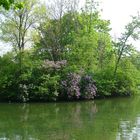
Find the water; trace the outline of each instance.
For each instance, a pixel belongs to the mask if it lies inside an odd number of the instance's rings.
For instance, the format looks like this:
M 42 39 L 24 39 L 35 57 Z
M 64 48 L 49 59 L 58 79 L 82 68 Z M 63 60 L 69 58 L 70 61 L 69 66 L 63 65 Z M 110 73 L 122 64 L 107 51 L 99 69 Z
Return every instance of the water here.
M 140 97 L 126 98 L 109 99 L 93 101 L 85 102 L 58 103 L 47 103 L 17 104 L 10 104 L 0 103 L 0 140 L 140 140 Z

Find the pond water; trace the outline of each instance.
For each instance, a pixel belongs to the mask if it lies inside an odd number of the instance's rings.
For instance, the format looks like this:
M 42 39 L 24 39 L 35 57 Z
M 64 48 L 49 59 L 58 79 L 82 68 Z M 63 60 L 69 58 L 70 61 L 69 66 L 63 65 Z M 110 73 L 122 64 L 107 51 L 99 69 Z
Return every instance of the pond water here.
M 0 140 L 140 140 L 140 97 L 132 97 L 130 98 L 126 98 L 106 99 L 93 101 L 81 102 L 57 103 L 42 103 L 20 104 L 12 104 L 0 103 Z

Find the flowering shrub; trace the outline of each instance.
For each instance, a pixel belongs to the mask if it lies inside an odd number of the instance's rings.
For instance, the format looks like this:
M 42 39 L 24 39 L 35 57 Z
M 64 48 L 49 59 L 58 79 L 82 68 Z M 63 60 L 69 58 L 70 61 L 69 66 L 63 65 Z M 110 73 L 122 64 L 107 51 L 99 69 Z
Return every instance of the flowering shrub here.
M 93 99 L 96 95 L 97 89 L 95 85 L 95 82 L 91 76 L 87 75 L 86 75 L 82 77 L 81 80 L 81 91 L 82 95 L 81 93 L 82 98 L 89 99 Z
M 80 79 L 81 79 L 80 75 L 79 75 L 75 73 L 70 73 L 66 76 L 66 80 L 63 80 L 62 82 L 62 86 L 65 93 L 66 91 L 68 98 L 77 98 L 78 99 L 79 98 L 81 94 L 80 93 L 80 85 L 79 87 Z
M 92 77 L 87 75 L 82 77 L 81 79 L 81 76 L 75 73 L 70 73 L 66 76 L 66 80 L 63 80 L 62 82 L 63 92 L 64 90 L 66 94 L 67 93 L 68 98 L 73 98 L 80 99 L 78 98 L 89 99 L 93 99 L 96 95 L 97 87 L 96 89 L 95 82 Z
M 19 96 L 20 100 L 20 101 L 25 102 L 27 102 L 29 100 L 28 95 L 29 97 L 28 86 L 25 84 L 19 84 L 20 98 Z
M 58 70 L 65 66 L 67 62 L 66 60 L 56 61 L 56 62 L 48 60 L 49 59 L 46 59 L 43 64 L 43 67 L 46 68 L 53 68 L 57 70 Z

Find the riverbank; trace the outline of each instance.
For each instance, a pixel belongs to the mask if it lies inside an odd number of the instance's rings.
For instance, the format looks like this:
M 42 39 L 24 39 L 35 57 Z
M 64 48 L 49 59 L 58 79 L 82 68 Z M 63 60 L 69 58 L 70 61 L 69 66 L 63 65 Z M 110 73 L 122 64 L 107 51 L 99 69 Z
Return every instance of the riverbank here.
M 74 102 L 89 101 L 93 101 L 105 99 L 112 99 L 117 98 L 115 99 L 120 98 L 128 98 L 135 97 L 135 95 L 116 95 L 110 96 L 112 95 L 104 96 L 106 95 L 102 96 L 95 96 L 95 98 L 93 99 L 65 99 L 51 100 L 37 99 L 35 99 L 23 102 L 23 101 L 18 100 L 14 99 L 16 100 L 1 99 L 0 98 L 0 103 L 58 103 L 63 102 L 61 103 L 66 102 Z

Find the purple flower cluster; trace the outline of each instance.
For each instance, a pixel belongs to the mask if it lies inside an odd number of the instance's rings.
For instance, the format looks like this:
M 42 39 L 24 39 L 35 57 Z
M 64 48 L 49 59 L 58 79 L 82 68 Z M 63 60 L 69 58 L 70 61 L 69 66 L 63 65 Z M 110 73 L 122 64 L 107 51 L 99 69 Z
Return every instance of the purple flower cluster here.
M 67 94 L 68 98 L 75 98 L 80 99 L 78 98 L 89 99 L 93 99 L 96 95 L 97 89 L 95 85 L 95 82 L 91 76 L 86 75 L 81 78 L 81 76 L 75 73 L 69 73 L 66 77 L 66 79 L 62 81 L 63 92 L 64 90 Z
M 81 94 L 80 93 L 80 88 L 79 84 L 81 79 L 80 75 L 79 75 L 75 73 L 69 73 L 66 78 L 66 80 L 63 80 L 62 83 L 63 88 L 67 94 L 69 98 L 76 98 L 74 97 L 79 98 Z
M 96 97 L 96 87 L 94 85 L 90 84 L 89 84 L 85 87 L 84 94 L 84 98 L 89 99 L 93 99 L 94 97 L 95 95 Z
M 82 97 L 86 99 L 93 99 L 96 95 L 97 89 L 95 85 L 95 82 L 91 76 L 87 75 L 85 76 L 83 76 L 81 80 L 81 85 Z

